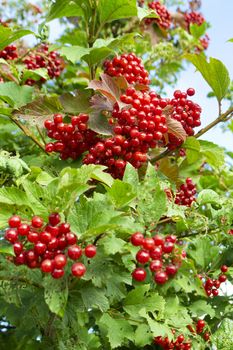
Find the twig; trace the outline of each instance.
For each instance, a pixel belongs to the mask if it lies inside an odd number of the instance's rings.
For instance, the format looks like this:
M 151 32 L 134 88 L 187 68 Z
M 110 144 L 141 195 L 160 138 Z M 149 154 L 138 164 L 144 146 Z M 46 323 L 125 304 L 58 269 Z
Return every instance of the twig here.
M 37 146 L 47 154 L 47 153 L 44 148 L 44 147 L 31 131 L 16 118 L 11 116 L 10 119 L 23 131 L 25 135 L 29 137 L 36 145 L 37 143 Z

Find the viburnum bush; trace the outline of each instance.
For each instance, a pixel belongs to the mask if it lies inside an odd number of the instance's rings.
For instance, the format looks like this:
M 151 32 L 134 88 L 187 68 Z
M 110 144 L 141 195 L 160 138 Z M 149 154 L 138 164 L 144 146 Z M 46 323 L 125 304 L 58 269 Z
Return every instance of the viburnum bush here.
M 11 0 L 1 9 L 0 30 L 0 303 L 0 349 L 47 350 L 137 350 L 232 350 L 233 214 L 232 152 L 202 138 L 219 123 L 232 130 L 233 101 L 229 73 L 221 60 L 206 57 L 209 42 L 207 21 L 201 12 L 200 1 L 185 1 L 182 7 L 179 1 L 93 0 L 40 2 L 39 6 Z M 182 91 L 179 85 L 179 71 L 184 70 L 188 63 L 194 65 L 211 89 L 209 97 L 216 97 L 219 108 L 209 125 L 191 80 Z M 54 42 L 49 33 L 53 19 L 58 32 Z

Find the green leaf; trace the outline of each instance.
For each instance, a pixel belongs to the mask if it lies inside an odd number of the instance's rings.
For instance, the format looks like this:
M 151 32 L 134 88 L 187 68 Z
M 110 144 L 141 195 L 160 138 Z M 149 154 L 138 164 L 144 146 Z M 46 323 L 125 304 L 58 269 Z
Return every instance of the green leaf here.
M 116 1 L 108 0 L 99 0 L 98 5 L 97 7 L 99 12 L 101 24 L 115 20 L 136 16 L 137 16 L 137 10 L 136 1 L 134 0 L 114 0 Z
M 139 179 L 137 170 L 129 163 L 127 163 L 124 174 L 123 179 L 124 182 L 130 184 L 133 188 L 136 191 L 139 184 Z
M 8 82 L 0 84 L 0 98 L 16 109 L 17 109 L 27 104 L 32 101 L 33 97 L 33 93 L 34 89 L 32 87 L 28 86 L 20 86 L 18 85 L 14 82 Z
M 125 246 L 126 242 L 123 240 L 119 238 L 114 235 L 109 235 L 111 236 L 107 236 L 101 239 L 101 245 L 103 245 L 106 253 L 113 255 L 119 252 L 121 252 L 123 247 Z
M 67 47 L 65 46 L 60 49 L 59 50 L 60 54 L 66 58 L 68 60 L 74 64 L 79 61 L 85 55 L 89 54 L 90 50 L 91 49 L 79 46 L 71 46 Z
M 201 153 L 205 159 L 207 163 L 215 168 L 220 167 L 223 165 L 224 165 L 225 159 L 224 151 L 223 148 L 222 148 L 215 144 L 215 143 L 203 140 L 199 140 L 199 141 L 201 148 Z
M 227 350 L 231 350 L 233 347 L 233 340 L 232 336 L 233 328 L 233 323 L 232 319 L 226 318 L 221 323 L 219 327 L 211 339 L 216 347 L 216 349 Z
M 15 31 L 8 27 L 6 27 L 2 25 L 0 25 L 0 50 L 2 50 L 7 46 L 17 40 L 27 35 L 31 34 L 35 35 L 33 34 L 35 33 L 29 30 L 21 29 L 15 30 Z
M 99 327 L 102 332 L 107 334 L 107 338 L 108 338 L 112 349 L 114 349 L 122 345 L 126 339 L 129 340 L 133 341 L 134 339 L 134 332 L 132 327 L 127 320 L 126 320 L 119 318 L 114 318 L 107 314 L 104 314 L 100 319 L 98 322 Z
M 126 206 L 130 204 L 132 200 L 136 198 L 136 192 L 135 192 L 130 184 L 123 182 L 117 179 L 116 181 L 115 179 L 110 189 L 108 189 L 108 194 L 110 199 L 117 208 L 121 208 Z
M 189 60 L 195 66 L 212 89 L 219 102 L 226 95 L 230 83 L 230 79 L 228 71 L 224 64 L 219 60 L 211 57 L 209 63 L 204 56 L 199 54 L 189 54 L 184 57 Z
M 143 309 L 147 312 L 153 312 L 158 311 L 159 314 L 163 314 L 165 305 L 165 300 L 159 294 L 154 292 L 150 294 L 148 293 L 151 286 L 147 285 L 142 285 L 144 286 L 139 286 L 134 289 L 135 290 L 130 291 L 124 301 L 124 309 L 127 313 L 133 317 L 136 317 L 139 312 Z
M 187 308 L 194 314 L 195 317 L 199 318 L 203 316 L 208 315 L 212 318 L 214 318 L 215 314 L 215 311 L 211 305 L 206 302 L 208 301 L 202 300 L 198 300 L 194 302 Z
M 201 25 L 195 24 L 197 23 L 190 24 L 190 31 L 191 35 L 192 35 L 197 39 L 198 39 L 204 35 L 207 29 L 207 22 L 203 22 Z
M 14 187 L 5 187 L 7 188 L 2 187 L 1 189 L 0 187 L 0 203 L 4 204 L 21 206 L 25 206 L 29 205 L 28 199 L 26 195 L 26 193 L 19 189 Z
M 197 160 L 199 159 L 200 155 L 200 144 L 198 140 L 194 137 L 188 137 L 185 142 L 182 146 L 182 147 L 186 149 L 186 157 L 188 164 L 192 164 L 193 163 Z
M 86 288 L 80 289 L 80 293 L 84 304 L 86 308 L 87 309 L 92 308 L 96 308 L 103 312 L 107 311 L 109 308 L 109 304 L 108 300 L 105 295 L 105 290 L 98 289 L 95 287 L 85 287 Z
M 139 311 L 139 315 L 145 318 L 146 319 L 151 331 L 153 335 L 153 337 L 161 336 L 164 337 L 168 336 L 171 340 L 173 336 L 170 327 L 169 327 L 163 323 L 160 323 L 151 318 L 144 308 L 143 309 Z
M 58 18 L 65 17 L 82 16 L 83 14 L 81 6 L 78 3 L 78 1 L 66 0 L 56 0 L 51 6 L 47 17 L 46 20 L 48 22 L 54 19 Z
M 66 309 L 66 305 L 68 300 L 68 289 L 67 282 L 65 278 L 58 280 L 53 279 L 51 276 L 46 276 L 44 279 L 44 293 L 45 301 L 49 308 L 51 312 L 52 312 L 61 317 L 63 317 Z
M 41 79 L 42 78 L 48 80 L 49 78 L 46 68 L 37 68 L 39 69 L 31 70 L 24 70 L 23 73 L 23 79 L 24 83 L 29 78 L 37 81 Z
M 160 17 L 156 12 L 155 10 L 147 9 L 148 8 L 143 8 L 138 6 L 137 9 L 137 16 L 139 19 L 141 21 L 146 18 L 160 18 Z
M 150 328 L 147 324 L 142 324 L 138 326 L 135 333 L 135 344 L 138 348 L 142 348 L 146 345 L 148 345 L 152 344 L 153 340 L 153 339 Z
M 7 246 L 3 241 L 0 241 L 0 253 L 3 254 L 15 256 L 13 249 L 13 246 L 8 244 Z
M 208 203 L 213 204 L 220 204 L 220 198 L 218 194 L 214 191 L 209 189 L 203 189 L 198 195 L 198 196 L 197 200 L 200 205 L 204 205 Z
M 188 250 L 188 253 L 195 262 L 197 266 L 201 266 L 203 268 L 207 268 L 211 263 L 215 262 L 219 254 L 220 247 L 216 246 L 215 246 L 210 238 L 206 236 L 205 236 L 195 240 L 192 245 L 191 244 Z M 208 254 L 205 253 L 208 252 Z
M 167 208 L 166 201 L 166 196 L 164 190 L 160 186 L 160 181 L 153 166 L 148 164 L 147 174 L 146 174 L 144 182 L 139 186 L 138 191 L 138 205 L 137 209 L 139 214 L 146 225 L 150 225 L 152 220 L 156 224 L 157 221 L 159 221 L 160 217 L 165 214 Z

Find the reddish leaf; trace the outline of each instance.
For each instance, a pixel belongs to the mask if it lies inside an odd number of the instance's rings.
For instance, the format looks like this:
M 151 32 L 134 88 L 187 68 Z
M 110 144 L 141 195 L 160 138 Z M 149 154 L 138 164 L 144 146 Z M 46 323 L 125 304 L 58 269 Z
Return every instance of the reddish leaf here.
M 168 130 L 168 132 L 174 135 L 178 138 L 183 140 L 184 141 L 186 140 L 187 136 L 187 135 L 181 123 L 178 121 L 174 119 L 169 115 L 166 115 L 167 124 Z
M 121 91 L 116 82 L 113 78 L 106 74 L 102 74 L 101 76 L 101 80 L 93 80 L 89 83 L 88 88 L 90 88 L 96 91 L 98 91 L 103 95 L 111 102 L 113 103 L 113 104 L 117 102 L 120 108 L 121 109 L 128 105 L 121 102 L 120 99 Z
M 91 99 L 91 102 L 92 110 L 89 116 L 89 128 L 96 132 L 97 132 L 103 135 L 112 135 L 113 133 L 111 125 L 108 122 L 107 114 L 103 113 L 104 112 L 111 112 L 113 108 L 113 104 L 112 101 L 107 99 L 106 97 L 98 95 L 94 95 Z

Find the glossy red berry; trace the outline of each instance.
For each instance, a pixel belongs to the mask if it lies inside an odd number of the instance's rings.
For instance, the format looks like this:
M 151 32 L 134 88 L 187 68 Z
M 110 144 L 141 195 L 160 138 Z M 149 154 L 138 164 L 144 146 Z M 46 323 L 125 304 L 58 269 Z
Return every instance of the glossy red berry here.
M 15 228 L 19 226 L 21 223 L 21 218 L 19 216 L 15 215 L 11 217 L 8 221 L 8 223 L 11 228 Z
M 72 245 L 74 246 L 70 246 L 68 249 L 68 255 L 70 259 L 75 260 L 79 259 L 82 255 L 82 251 L 81 247 L 77 245 Z
M 147 273 L 146 273 L 145 269 L 141 268 L 137 268 L 133 271 L 132 275 L 133 279 L 137 281 L 141 281 L 140 282 L 145 280 L 146 278 Z
M 61 269 L 66 265 L 67 261 L 66 256 L 63 254 L 59 254 L 55 256 L 54 259 L 54 263 L 55 269 Z
M 77 237 L 74 233 L 68 232 L 65 236 L 66 240 L 69 246 L 70 245 L 75 245 L 77 242 Z
M 148 262 L 150 258 L 150 255 L 148 251 L 144 250 L 139 250 L 136 255 L 136 259 L 139 263 L 144 264 Z
M 155 246 L 155 242 L 154 242 L 153 238 L 148 238 L 150 237 L 146 238 L 145 237 L 143 244 L 143 248 L 147 250 L 153 250 Z
M 163 246 L 164 242 L 164 241 L 163 237 L 159 235 L 155 235 L 153 238 L 154 241 L 156 246 Z
M 71 268 L 71 273 L 72 271 L 73 276 L 80 278 L 81 277 L 86 273 L 86 269 L 85 265 L 79 262 L 75 263 L 74 263 Z
M 96 255 L 97 251 L 96 246 L 94 245 L 89 245 L 85 247 L 85 253 L 86 257 L 91 258 L 92 258 Z
M 139 232 L 135 232 L 131 237 L 130 239 L 132 244 L 135 246 L 140 246 L 142 245 L 144 240 L 144 236 L 143 234 Z
M 227 265 L 222 265 L 221 267 L 221 271 L 224 273 L 225 273 L 229 270 L 228 269 Z
M 163 248 L 162 248 L 164 253 L 171 253 L 173 251 L 174 247 L 174 243 L 170 242 L 168 242 L 166 241 L 163 246 Z
M 12 228 L 11 228 L 7 230 L 6 229 L 5 236 L 4 235 L 5 239 L 11 243 L 15 243 L 18 239 L 18 234 L 16 230 Z
M 55 226 L 59 224 L 61 220 L 60 215 L 57 213 L 53 213 L 49 215 L 49 222 L 51 226 Z
M 150 270 L 154 272 L 156 271 L 160 271 L 163 265 L 162 261 L 157 259 L 158 260 L 155 260 L 151 261 L 150 266 Z
M 31 221 L 32 226 L 35 228 L 41 228 L 43 225 L 43 220 L 42 218 L 38 216 L 34 216 Z
M 44 231 L 40 233 L 39 237 L 40 241 L 46 244 L 47 244 L 51 241 L 52 237 L 51 233 L 47 232 L 48 231 Z
M 210 338 L 210 334 L 207 332 L 205 332 L 203 336 L 203 337 L 205 341 L 209 341 Z
M 54 269 L 51 274 L 54 279 L 58 279 L 63 277 L 64 275 L 64 270 L 62 269 Z
M 13 246 L 14 251 L 15 255 L 20 255 L 22 253 L 23 249 L 23 244 L 20 242 L 15 242 Z
M 64 223 L 60 224 L 59 228 L 59 232 L 63 234 L 65 234 L 69 232 L 70 232 L 70 225 L 67 223 Z
M 161 284 L 161 285 L 166 283 L 168 279 L 168 277 L 167 273 L 162 271 L 159 271 L 155 273 L 154 279 L 156 283 Z
M 167 275 L 173 276 L 177 273 L 178 269 L 177 266 L 173 265 L 174 264 L 170 264 L 166 266 L 166 271 Z
M 227 280 L 227 276 L 222 274 L 223 275 L 220 275 L 218 279 L 220 283 L 221 282 L 222 283 L 226 281 Z
M 27 240 L 32 243 L 35 243 L 39 241 L 39 234 L 36 232 L 32 232 L 30 231 L 27 236 Z
M 43 255 L 45 252 L 47 248 L 46 244 L 45 244 L 41 242 L 37 242 L 34 247 L 34 249 L 35 253 L 39 255 Z
M 23 224 L 23 223 L 19 225 L 18 228 L 18 234 L 22 236 L 24 236 L 28 235 L 28 234 L 30 230 L 30 226 L 26 224 Z
M 46 259 L 42 261 L 41 264 L 41 271 L 45 273 L 51 273 L 54 269 L 54 261 L 49 259 Z

